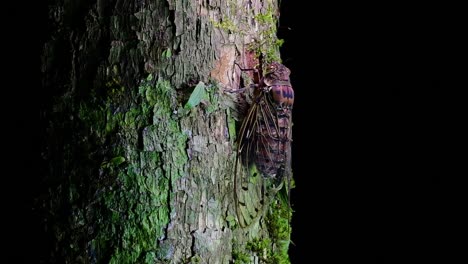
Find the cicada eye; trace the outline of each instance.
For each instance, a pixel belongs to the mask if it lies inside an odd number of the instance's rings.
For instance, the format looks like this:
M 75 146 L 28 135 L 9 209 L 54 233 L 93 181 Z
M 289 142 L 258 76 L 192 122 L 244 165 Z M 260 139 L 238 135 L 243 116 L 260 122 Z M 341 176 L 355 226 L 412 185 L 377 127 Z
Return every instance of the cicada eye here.
M 278 66 L 274 63 L 271 63 L 268 68 L 270 72 L 272 72 L 276 71 L 277 67 Z

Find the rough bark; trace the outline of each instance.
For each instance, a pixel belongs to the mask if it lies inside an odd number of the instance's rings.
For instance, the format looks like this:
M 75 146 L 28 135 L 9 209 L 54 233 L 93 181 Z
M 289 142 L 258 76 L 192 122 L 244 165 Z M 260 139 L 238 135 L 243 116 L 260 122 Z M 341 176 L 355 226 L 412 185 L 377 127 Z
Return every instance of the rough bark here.
M 135 0 L 89 0 L 85 1 L 49 0 L 49 34 L 42 53 L 43 88 L 47 95 L 41 108 L 43 135 L 42 157 L 45 170 L 43 192 L 36 200 L 35 208 L 43 217 L 43 227 L 50 243 L 42 260 L 47 263 L 288 263 L 289 227 L 287 205 L 275 198 L 262 206 L 262 177 L 252 177 L 251 188 L 240 197 L 246 204 L 243 220 L 248 226 L 242 229 L 237 222 L 233 198 L 236 120 L 241 118 L 236 94 L 229 94 L 224 90 L 240 88 L 241 74 L 234 61 L 247 68 L 255 66 L 261 53 L 264 61 L 279 60 L 276 27 L 278 4 L 271 0 L 190 1 L 178 0 L 157 1 Z

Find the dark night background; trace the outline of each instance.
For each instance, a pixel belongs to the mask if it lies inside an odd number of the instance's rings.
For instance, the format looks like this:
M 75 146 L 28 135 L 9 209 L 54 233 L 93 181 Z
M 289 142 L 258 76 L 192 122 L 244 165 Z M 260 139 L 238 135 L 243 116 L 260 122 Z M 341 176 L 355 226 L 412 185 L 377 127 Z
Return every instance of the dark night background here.
M 293 229 L 290 253 L 292 263 L 332 263 L 356 261 L 363 263 L 421 263 L 427 260 L 447 260 L 443 247 L 444 235 L 440 216 L 444 214 L 444 180 L 439 177 L 441 164 L 433 157 L 437 143 L 435 133 L 437 121 L 443 118 L 441 109 L 442 99 L 436 99 L 444 88 L 450 85 L 446 78 L 440 77 L 441 65 L 446 65 L 443 52 L 447 47 L 444 41 L 447 36 L 445 18 L 440 15 L 439 7 L 430 7 L 430 12 L 410 7 L 321 5 L 289 0 L 282 0 L 279 37 L 286 40 L 281 50 L 283 63 L 292 70 L 291 80 L 295 91 L 295 102 L 293 114 L 293 166 L 296 188 L 292 190 L 292 204 L 295 211 L 292 222 Z M 3 164 L 13 172 L 4 171 L 4 210 L 6 223 L 2 226 L 9 234 L 3 238 L 11 247 L 9 254 L 26 258 L 32 263 L 46 241 L 42 241 L 34 216 L 30 214 L 31 200 L 39 183 L 37 164 L 40 135 L 37 123 L 38 107 L 41 99 L 40 64 L 40 53 L 46 30 L 47 6 L 37 2 L 37 6 L 10 13 L 17 17 L 27 18 L 28 24 L 10 30 L 4 51 L 13 57 L 4 64 L 9 66 L 5 77 L 12 85 L 4 85 L 4 121 L 9 129 L 4 129 L 8 158 Z
M 443 227 L 440 216 L 444 214 L 439 160 L 435 158 L 438 140 L 436 123 L 443 118 L 441 108 L 441 90 L 450 84 L 441 76 L 441 69 L 448 66 L 443 57 L 449 55 L 443 43 L 449 34 L 441 10 L 434 11 L 427 6 L 365 6 L 334 4 L 311 4 L 306 8 L 303 2 L 287 0 L 282 2 L 279 37 L 286 39 L 281 51 L 283 63 L 292 70 L 291 79 L 295 92 L 295 102 L 293 114 L 293 166 L 296 188 L 292 190 L 292 204 L 295 211 L 292 222 L 293 230 L 290 254 L 292 263 L 338 263 L 356 261 L 360 263 L 401 263 L 446 262 L 450 254 L 443 254 Z

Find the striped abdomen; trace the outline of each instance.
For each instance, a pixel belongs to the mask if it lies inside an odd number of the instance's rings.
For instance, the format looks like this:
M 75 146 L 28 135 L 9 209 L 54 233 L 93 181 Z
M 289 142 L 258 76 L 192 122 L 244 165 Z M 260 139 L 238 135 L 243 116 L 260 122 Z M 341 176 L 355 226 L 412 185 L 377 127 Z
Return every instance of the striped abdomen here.
M 280 169 L 289 163 L 291 138 L 291 115 L 294 98 L 294 92 L 288 81 L 275 81 L 274 84 L 266 89 L 265 99 L 260 104 L 260 110 L 257 117 L 258 123 L 257 129 L 255 161 L 258 169 L 267 177 L 276 177 Z

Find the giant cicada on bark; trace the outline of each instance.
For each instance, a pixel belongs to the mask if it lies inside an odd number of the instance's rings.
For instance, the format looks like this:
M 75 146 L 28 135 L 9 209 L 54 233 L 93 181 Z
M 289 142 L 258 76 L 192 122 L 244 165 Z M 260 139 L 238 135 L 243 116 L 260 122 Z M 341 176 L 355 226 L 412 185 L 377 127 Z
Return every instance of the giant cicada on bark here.
M 267 180 L 273 183 L 273 192 L 278 191 L 285 181 L 289 204 L 289 194 L 291 178 L 291 165 L 292 117 L 292 110 L 294 99 L 294 93 L 289 79 L 290 71 L 287 67 L 277 62 L 272 62 L 267 66 L 266 73 L 263 77 L 259 78 L 259 82 L 253 85 L 254 88 L 252 102 L 243 120 L 238 134 L 237 143 L 237 155 L 236 159 L 234 185 L 237 218 L 242 227 L 247 224 L 242 218 L 243 213 L 240 207 L 245 205 L 248 199 L 244 197 L 244 202 L 239 199 L 239 192 L 246 191 L 248 179 L 238 175 L 246 175 L 250 178 L 249 173 L 242 173 L 240 167 L 248 169 L 254 163 L 258 172 Z M 262 193 L 273 193 L 268 190 L 262 190 Z M 261 198 L 263 204 L 268 202 Z

